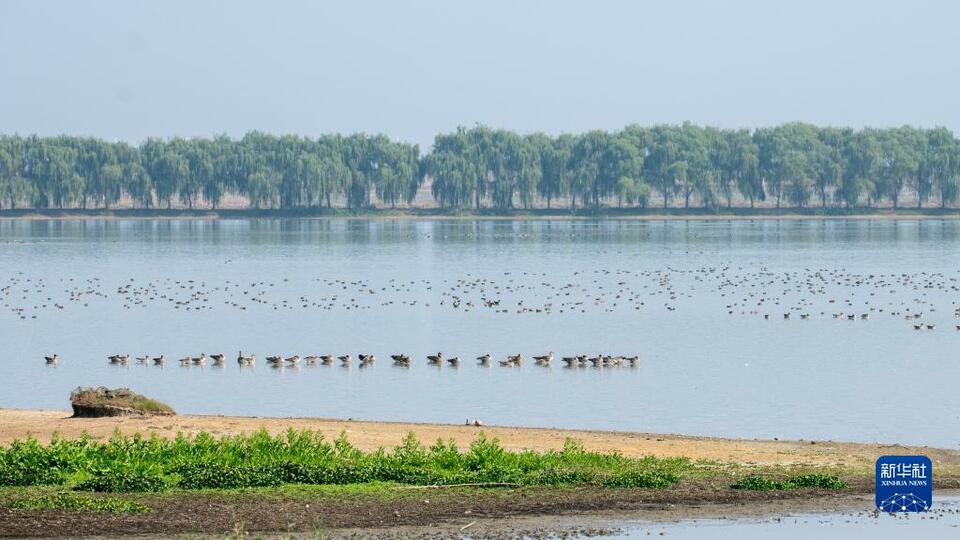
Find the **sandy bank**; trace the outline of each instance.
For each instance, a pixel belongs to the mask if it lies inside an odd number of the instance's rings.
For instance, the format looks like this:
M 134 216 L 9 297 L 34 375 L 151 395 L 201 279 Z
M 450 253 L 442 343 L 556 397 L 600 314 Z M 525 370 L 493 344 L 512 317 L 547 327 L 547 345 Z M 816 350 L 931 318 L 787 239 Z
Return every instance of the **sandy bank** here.
M 264 428 L 273 433 L 294 429 L 308 429 L 318 431 L 331 438 L 346 432 L 352 444 L 365 450 L 395 447 L 411 430 L 423 442 L 430 443 L 439 438 L 456 440 L 458 445 L 465 446 L 481 431 L 498 438 L 505 448 L 544 450 L 561 448 L 567 438 L 577 439 L 589 450 L 621 453 L 628 456 L 685 457 L 734 463 L 764 465 L 836 465 L 869 471 L 878 455 L 924 453 L 938 463 L 941 471 L 960 471 L 960 451 L 952 450 L 824 441 L 768 441 L 727 439 L 659 434 L 487 426 L 480 428 L 470 426 L 345 420 L 314 418 L 282 418 L 182 415 L 171 417 L 137 418 L 70 418 L 70 411 L 49 411 L 0 409 L 0 445 L 30 435 L 45 441 L 55 432 L 67 437 L 76 437 L 85 432 L 96 438 L 107 438 L 117 429 L 124 433 L 153 433 L 168 437 L 180 432 L 189 433 L 204 431 L 218 435 L 235 434 Z

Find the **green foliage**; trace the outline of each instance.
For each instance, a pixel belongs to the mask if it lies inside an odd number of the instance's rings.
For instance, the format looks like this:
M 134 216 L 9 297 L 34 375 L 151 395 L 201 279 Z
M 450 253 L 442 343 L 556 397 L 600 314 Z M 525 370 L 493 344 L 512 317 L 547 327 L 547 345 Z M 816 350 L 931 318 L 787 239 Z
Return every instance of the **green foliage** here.
M 815 201 L 821 206 L 898 205 L 904 193 L 911 192 L 920 207 L 932 198 L 944 206 L 960 199 L 960 142 L 947 128 L 921 129 L 909 127 L 855 130 L 793 123 L 750 131 L 685 125 L 631 126 L 616 132 L 593 131 L 576 135 L 521 134 L 480 126 L 437 135 L 430 152 L 422 157 L 417 146 L 391 140 L 382 135 L 326 135 L 315 139 L 250 132 L 241 139 L 149 139 L 137 147 L 83 137 L 0 136 L 0 207 L 111 207 L 128 197 L 137 207 L 182 205 L 218 207 L 225 197 L 238 196 L 254 208 L 301 209 L 340 206 L 350 209 L 413 203 L 420 186 L 429 179 L 434 202 L 441 207 L 507 210 L 537 206 L 597 209 L 608 205 L 645 207 L 651 200 L 714 209 L 724 201 L 729 208 L 737 194 L 751 206 L 772 196 L 778 208 L 787 203 L 801 208 Z
M 453 441 L 439 441 L 427 448 L 410 433 L 394 450 L 365 452 L 353 447 L 343 434 L 331 442 L 313 431 L 290 431 L 278 437 L 264 432 L 218 438 L 205 433 L 190 436 L 180 435 L 172 440 L 115 434 L 109 441 L 99 442 L 84 438 L 75 440 L 55 439 L 45 447 L 34 440 L 18 441 L 0 450 L 0 485 L 69 484 L 77 490 L 101 492 L 151 492 L 170 488 L 193 489 L 233 489 L 291 484 L 336 485 L 381 482 L 423 485 L 499 483 L 558 486 L 592 484 L 597 486 L 659 488 L 670 486 L 693 467 L 687 459 L 628 458 L 618 455 L 589 452 L 570 440 L 562 450 L 541 453 L 530 451 L 514 452 L 502 448 L 497 440 L 481 435 L 465 450 L 459 450 Z
M 73 511 L 91 511 L 117 513 L 145 513 L 151 511 L 148 507 L 140 503 L 114 498 L 92 497 L 79 496 L 66 493 L 58 493 L 56 494 L 30 498 L 16 499 L 9 505 L 13 508 L 36 510 L 55 509 Z
M 734 483 L 730 488 L 757 491 L 784 490 L 806 488 L 841 490 L 849 487 L 845 481 L 834 475 L 812 474 L 805 474 L 791 477 L 781 481 L 759 476 L 747 476 Z

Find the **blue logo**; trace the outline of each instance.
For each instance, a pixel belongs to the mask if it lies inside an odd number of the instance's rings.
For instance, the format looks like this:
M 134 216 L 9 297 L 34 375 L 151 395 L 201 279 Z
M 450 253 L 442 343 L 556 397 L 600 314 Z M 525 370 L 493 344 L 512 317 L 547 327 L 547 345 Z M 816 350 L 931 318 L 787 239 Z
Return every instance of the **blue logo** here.
M 876 463 L 876 505 L 879 510 L 885 512 L 921 512 L 929 510 L 932 504 L 932 462 L 927 456 L 881 456 Z

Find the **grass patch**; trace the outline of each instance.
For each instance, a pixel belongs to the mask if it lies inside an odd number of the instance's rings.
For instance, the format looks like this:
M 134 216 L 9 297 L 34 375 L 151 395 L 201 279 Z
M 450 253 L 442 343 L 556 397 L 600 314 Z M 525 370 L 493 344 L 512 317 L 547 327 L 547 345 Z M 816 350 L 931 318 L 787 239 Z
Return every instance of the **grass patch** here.
M 835 475 L 813 474 L 806 474 L 791 477 L 784 480 L 776 480 L 765 477 L 752 475 L 742 478 L 732 485 L 730 488 L 757 491 L 785 490 L 807 488 L 840 490 L 848 488 L 848 483 Z
M 115 415 L 117 410 L 122 410 L 145 414 L 174 414 L 174 410 L 169 405 L 136 393 L 126 388 L 110 389 L 103 387 L 96 388 L 77 388 L 71 394 L 70 399 L 76 416 L 110 416 Z
M 567 486 L 590 485 L 614 488 L 662 488 L 675 484 L 682 476 L 694 472 L 695 466 L 687 458 L 635 458 L 586 451 L 581 445 L 569 440 L 559 452 L 508 451 L 482 433 L 466 449 L 460 450 L 453 441 L 439 441 L 427 448 L 410 433 L 396 449 L 365 452 L 352 446 L 344 435 L 328 442 L 319 432 L 290 430 L 285 435 L 273 436 L 263 430 L 255 433 L 218 438 L 206 433 L 169 438 L 115 435 L 106 443 L 83 437 L 73 440 L 55 438 L 46 446 L 31 438 L 0 449 L 0 486 L 66 485 L 78 490 L 101 492 L 154 492 L 170 489 L 196 490 L 209 489 L 225 490 L 284 486 L 289 484 L 312 485 L 390 484 L 409 485 L 504 484 L 516 486 Z
M 149 507 L 136 502 L 113 498 L 93 497 L 87 497 L 64 493 L 13 500 L 10 504 L 12 508 L 36 510 L 49 509 L 55 509 L 73 511 L 91 511 L 121 513 L 145 513 L 150 511 Z

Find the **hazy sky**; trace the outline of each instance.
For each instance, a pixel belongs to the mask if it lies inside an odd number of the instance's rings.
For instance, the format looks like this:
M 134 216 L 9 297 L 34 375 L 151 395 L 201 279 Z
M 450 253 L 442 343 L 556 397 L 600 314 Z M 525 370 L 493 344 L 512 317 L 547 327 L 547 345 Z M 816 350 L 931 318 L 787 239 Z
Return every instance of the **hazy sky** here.
M 571 132 L 638 124 L 693 122 L 728 127 L 752 127 L 795 120 L 834 125 L 943 125 L 960 132 L 960 2 L 888 1 L 560 1 L 484 0 L 292 2 L 186 1 L 0 1 L 0 133 L 80 134 L 138 142 L 148 136 L 241 135 L 249 129 L 314 136 L 329 132 L 380 132 L 428 147 L 435 133 L 477 123 L 523 131 Z

